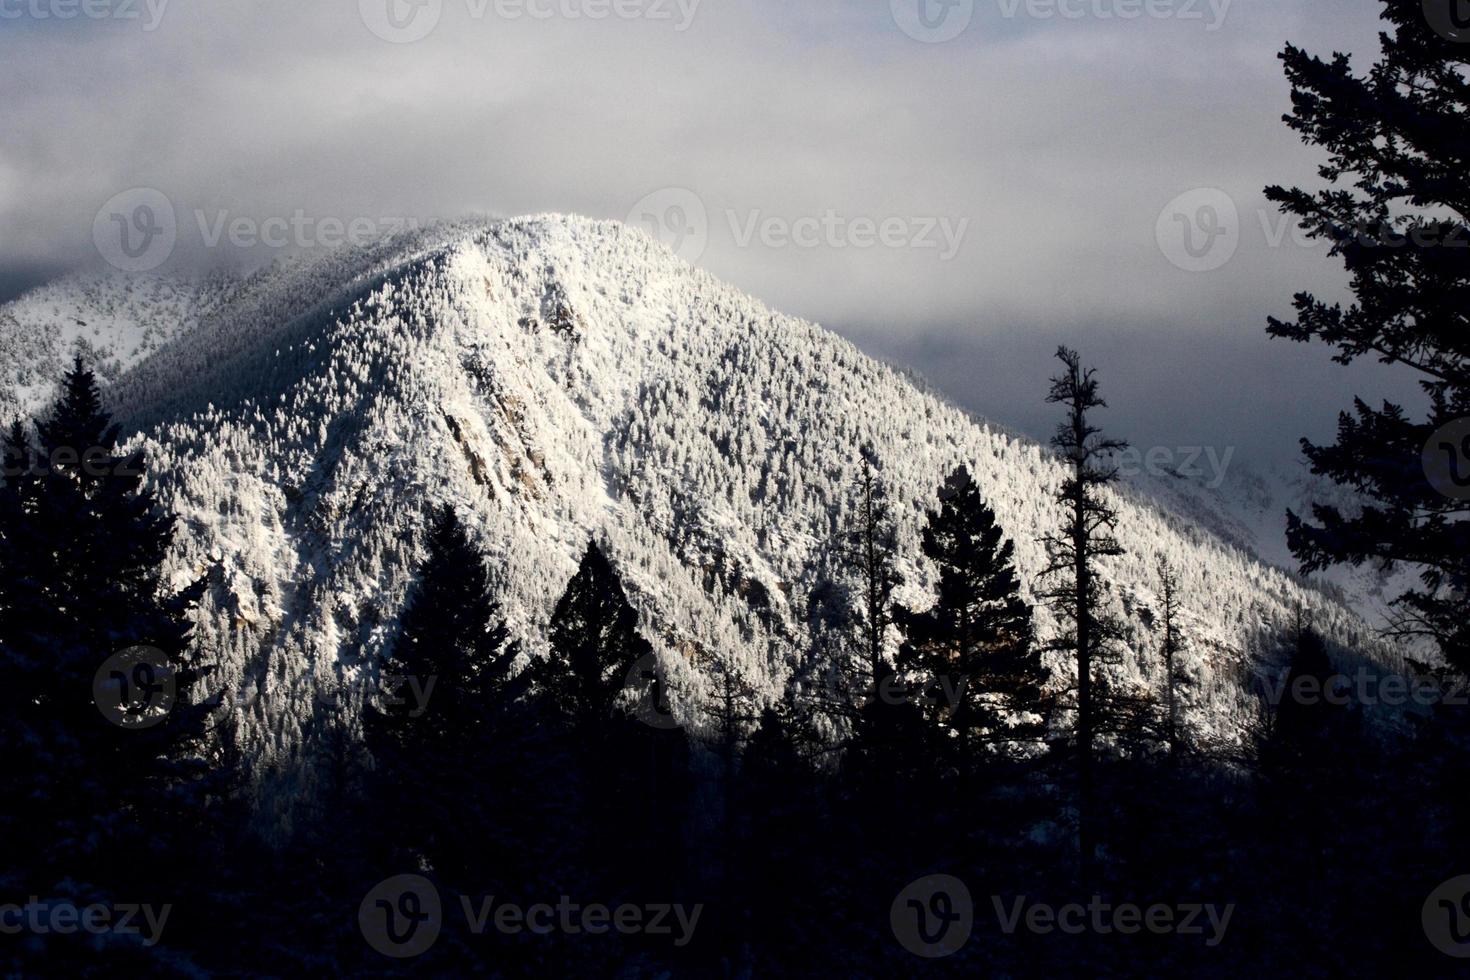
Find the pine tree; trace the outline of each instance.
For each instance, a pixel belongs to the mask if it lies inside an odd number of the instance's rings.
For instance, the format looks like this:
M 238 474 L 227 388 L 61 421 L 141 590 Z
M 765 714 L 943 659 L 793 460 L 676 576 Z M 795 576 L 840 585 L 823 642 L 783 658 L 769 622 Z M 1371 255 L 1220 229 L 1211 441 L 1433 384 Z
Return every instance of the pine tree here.
M 1335 361 L 1346 365 L 1365 355 L 1416 372 L 1430 405 L 1428 417 L 1415 421 L 1401 406 L 1385 402 L 1379 409 L 1357 399 L 1352 414 L 1341 414 L 1335 445 L 1302 444 L 1314 471 L 1354 491 L 1366 505 L 1350 512 L 1328 504 L 1313 507 L 1314 522 L 1289 514 L 1288 543 L 1306 573 L 1337 564 L 1409 565 L 1422 570 L 1422 585 L 1396 598 L 1398 634 L 1432 638 L 1451 661 L 1470 672 L 1470 475 L 1470 346 L 1470 169 L 1465 148 L 1470 117 L 1470 49 L 1447 30 L 1456 0 L 1395 0 L 1384 7 L 1394 33 L 1382 35 L 1383 57 L 1366 76 L 1355 75 L 1346 54 L 1323 61 L 1289 45 L 1281 56 L 1293 90 L 1293 111 L 1285 120 L 1308 144 L 1323 147 L 1330 157 L 1319 173 L 1334 186 L 1315 192 L 1271 186 L 1266 195 L 1299 221 L 1312 237 L 1327 241 L 1350 275 L 1355 302 L 1346 308 L 1304 292 L 1295 297 L 1296 322 L 1270 321 L 1269 334 L 1299 342 L 1319 341 L 1336 348 Z
M 0 834 L 32 866 L 31 886 L 43 890 L 74 874 L 90 881 L 159 881 L 165 867 L 182 858 L 181 836 L 198 837 L 201 819 L 218 789 L 206 756 L 208 719 L 218 702 L 204 699 L 201 682 L 210 670 L 191 646 L 189 614 L 207 587 L 203 578 L 176 594 L 165 590 L 162 567 L 173 542 L 175 517 L 162 511 L 145 485 L 142 452 L 118 453 L 119 429 L 104 412 L 95 378 L 77 358 L 49 418 L 37 425 L 34 447 L 18 423 L 6 439 L 7 473 L 0 501 L 0 660 L 7 682 L 0 736 L 6 816 Z
M 583 823 L 590 831 L 589 854 L 607 880 L 668 895 L 681 869 L 669 856 L 669 848 L 677 845 L 690 795 L 689 742 L 667 700 L 668 683 L 651 645 L 638 631 L 638 616 L 609 560 L 596 544 L 590 542 L 578 569 L 555 608 L 550 625 L 550 656 L 533 668 L 539 695 L 556 721 L 570 730 L 573 755 L 589 789 Z
M 893 619 L 893 592 L 901 582 L 896 567 L 897 537 L 886 492 L 874 471 L 874 453 L 866 449 L 862 455 L 860 472 L 854 488 L 856 501 L 855 526 L 848 531 L 846 552 L 848 563 L 856 578 L 861 606 L 850 610 L 850 614 L 860 626 L 870 689 L 875 691 L 888 672 L 884 659 L 887 634 Z
M 638 614 L 628 601 L 624 587 L 601 548 L 590 542 L 579 566 L 554 610 L 550 625 L 550 656 L 534 669 L 543 697 L 577 727 L 594 729 L 614 719 L 626 692 L 636 699 L 646 694 L 647 677 L 633 678 L 639 690 L 628 691 L 630 676 L 641 662 L 653 657 L 652 647 L 638 631 Z
M 505 850 L 491 846 L 504 824 L 503 797 L 511 788 L 513 762 L 524 757 L 509 715 L 523 684 L 511 674 L 518 649 L 509 640 L 493 595 L 489 569 L 452 507 L 445 505 L 433 515 L 426 543 L 427 553 L 405 603 L 391 655 L 381 668 L 378 693 L 363 719 L 366 744 L 375 761 L 374 804 L 392 808 L 395 818 L 388 829 L 397 851 L 428 860 L 431 866 L 460 874 L 466 865 L 479 865 L 488 852 L 503 857 Z
M 1180 581 L 1177 573 L 1167 557 L 1160 555 L 1157 562 L 1157 570 L 1160 584 L 1161 628 L 1161 652 L 1164 665 L 1165 699 L 1165 736 L 1169 749 L 1171 762 L 1177 761 L 1184 745 L 1181 715 L 1183 690 L 1189 685 L 1189 679 L 1178 659 L 1187 646 L 1179 619 L 1179 601 Z
M 1119 637 L 1120 629 L 1104 609 L 1106 587 L 1098 576 L 1097 560 L 1124 553 L 1113 534 L 1118 516 L 1102 494 L 1117 478 L 1117 470 L 1108 460 L 1126 446 L 1123 442 L 1105 438 L 1089 418 L 1094 410 L 1106 407 L 1093 369 L 1083 369 L 1077 352 L 1062 346 L 1056 354 L 1066 370 L 1052 380 L 1048 403 L 1063 405 L 1067 413 L 1051 442 L 1071 470 L 1056 494 L 1064 509 L 1062 529 L 1045 539 L 1050 562 L 1042 575 L 1062 580 L 1047 596 L 1068 631 L 1051 643 L 1053 649 L 1070 652 L 1075 658 L 1077 677 L 1076 749 L 1079 781 L 1079 839 L 1084 877 L 1089 877 L 1096 850 L 1092 822 L 1094 753 L 1098 708 L 1094 696 L 1094 667 L 1103 663 L 1106 643 Z
M 905 611 L 899 616 L 906 638 L 902 660 L 921 669 L 933 679 L 932 691 L 960 698 L 941 721 L 953 734 L 967 765 L 975 765 L 985 744 L 1036 740 L 1044 733 L 1044 723 L 1022 717 L 1042 712 L 1042 693 L 1049 675 L 1033 642 L 1032 611 L 1022 596 L 1013 558 L 1014 549 L 964 466 L 950 475 L 941 491 L 939 510 L 930 511 L 922 539 L 923 552 L 939 570 L 938 592 L 934 606 L 922 613 Z

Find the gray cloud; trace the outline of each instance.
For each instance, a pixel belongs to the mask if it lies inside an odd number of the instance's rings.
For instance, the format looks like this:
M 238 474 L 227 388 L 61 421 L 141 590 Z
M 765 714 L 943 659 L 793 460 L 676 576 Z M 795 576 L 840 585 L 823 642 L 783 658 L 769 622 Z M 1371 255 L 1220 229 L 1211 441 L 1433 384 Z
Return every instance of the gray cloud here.
M 1200 13 L 1200 19 L 1036 16 L 1044 0 L 978 0 L 966 30 L 945 44 L 920 43 L 899 29 L 887 2 L 780 3 L 677 0 L 555 0 L 547 10 L 638 9 L 635 18 L 507 17 L 512 0 L 440 0 L 436 28 L 417 43 L 390 44 L 372 33 L 354 0 L 314 3 L 135 0 L 140 19 L 0 19 L 0 269 L 49 267 L 96 260 L 90 237 L 99 206 L 121 190 L 159 188 L 176 206 L 180 229 L 174 267 L 263 260 L 273 248 L 205 247 L 219 217 L 381 220 L 554 210 L 622 218 L 646 195 L 668 187 L 692 190 L 707 215 L 700 264 L 778 307 L 847 331 L 870 348 L 916 365 L 961 400 L 1030 430 L 1037 426 L 1012 398 L 1014 378 L 1044 379 L 1058 338 L 1119 364 L 1116 386 L 1136 394 L 1138 425 L 1159 429 L 1187 418 L 1194 440 L 1288 452 L 1305 425 L 1318 429 L 1350 381 L 1372 395 L 1382 376 L 1327 367 L 1325 351 L 1293 350 L 1263 337 L 1264 314 L 1285 311 L 1298 288 L 1342 295 L 1342 275 L 1321 250 L 1293 244 L 1260 192 L 1267 182 L 1312 182 L 1318 159 L 1279 122 L 1290 101 L 1275 55 L 1288 39 L 1318 51 L 1373 53 L 1378 3 L 1362 0 L 1178 0 L 1169 10 Z M 1220 188 L 1237 209 L 1239 246 L 1227 264 L 1207 273 L 1178 269 L 1156 239 L 1161 209 L 1192 188 Z M 911 244 L 929 218 L 965 225 L 953 259 L 940 248 L 861 246 L 863 218 Z M 745 229 L 798 229 L 833 220 L 810 247 Z M 1269 379 L 1298 381 L 1290 399 L 1254 392 Z M 1179 382 L 1203 363 L 1215 366 L 1205 384 Z M 1117 10 L 1129 0 L 1087 0 L 1084 10 Z M 5 14 L 53 0 L 0 0 Z M 957 357 L 974 353 L 979 368 L 951 371 Z M 986 367 L 1014 356 L 1021 369 Z

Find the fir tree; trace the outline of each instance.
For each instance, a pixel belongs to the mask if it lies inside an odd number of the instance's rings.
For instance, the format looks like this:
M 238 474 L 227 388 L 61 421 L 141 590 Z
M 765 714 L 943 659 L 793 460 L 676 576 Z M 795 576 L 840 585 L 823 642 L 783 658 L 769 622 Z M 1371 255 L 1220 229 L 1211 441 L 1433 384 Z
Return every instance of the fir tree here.
M 1063 405 L 1066 415 L 1051 442 L 1070 470 L 1056 495 L 1064 509 L 1061 529 L 1045 539 L 1050 561 L 1043 575 L 1061 580 L 1047 595 L 1068 631 L 1051 643 L 1053 649 L 1069 652 L 1075 657 L 1077 682 L 1076 750 L 1079 781 L 1079 839 L 1084 876 L 1090 875 L 1095 846 L 1092 822 L 1095 737 L 1098 730 L 1098 707 L 1094 695 L 1094 668 L 1103 662 L 1107 643 L 1119 637 L 1119 628 L 1104 609 L 1106 588 L 1098 575 L 1098 559 L 1122 554 L 1122 548 L 1113 535 L 1118 515 L 1102 495 L 1118 476 L 1109 458 L 1126 447 L 1121 441 L 1107 439 L 1091 421 L 1091 412 L 1106 407 L 1093 369 L 1082 369 L 1080 355 L 1064 346 L 1056 354 L 1066 370 L 1052 380 L 1048 403 Z
M 888 630 L 893 620 L 893 592 L 901 582 L 896 567 L 897 540 L 887 495 L 875 472 L 872 451 L 862 453 L 860 472 L 854 489 L 856 500 L 855 526 L 849 530 L 846 551 L 849 565 L 856 577 L 860 607 L 852 608 L 850 614 L 860 626 L 869 684 L 874 690 L 885 676 L 884 652 Z
M 973 766 L 985 744 L 1039 739 L 1044 725 L 1021 716 L 1039 713 L 1048 673 L 1033 642 L 1032 610 L 1022 597 L 1013 558 L 1014 549 L 965 467 L 951 474 L 941 492 L 939 509 L 930 512 L 922 539 L 922 550 L 940 572 L 935 604 L 924 613 L 904 612 L 900 618 L 906 637 L 903 662 L 918 667 L 934 678 L 933 692 L 960 698 L 942 719 Z
M 590 542 L 577 570 L 555 608 L 550 625 L 550 657 L 538 665 L 535 672 L 543 695 L 553 707 L 579 727 L 596 727 L 613 719 L 629 688 L 630 672 L 653 655 L 652 647 L 638 631 L 638 613 L 629 603 L 622 583 L 601 549 Z M 640 673 L 638 689 L 629 693 L 640 697 L 649 680 Z
M 510 671 L 516 655 L 493 598 L 490 572 L 452 507 L 444 506 L 434 515 L 427 539 L 427 554 L 405 604 L 392 654 L 381 669 L 378 696 L 364 716 L 365 743 L 375 759 L 379 800 L 397 813 L 391 829 L 399 848 L 428 859 L 434 867 L 458 870 L 477 849 L 474 835 L 489 837 L 499 818 L 495 804 L 504 788 L 510 752 L 507 713 L 518 692 Z
M 1308 144 L 1322 147 L 1330 156 L 1319 172 L 1332 186 L 1316 192 L 1271 186 L 1266 194 L 1343 260 L 1356 301 L 1347 307 L 1299 293 L 1294 323 L 1270 319 L 1269 334 L 1299 342 L 1319 341 L 1337 349 L 1333 360 L 1346 365 L 1366 355 L 1416 373 L 1429 402 L 1428 417 L 1414 420 L 1401 406 L 1385 402 L 1379 409 L 1357 399 L 1352 414 L 1341 414 L 1335 445 L 1302 444 L 1314 471 L 1354 491 L 1365 502 L 1361 510 L 1315 505 L 1311 521 L 1289 514 L 1288 542 L 1307 573 L 1340 563 L 1407 564 L 1422 571 L 1422 585 L 1396 598 L 1396 631 L 1403 636 L 1429 636 L 1460 669 L 1470 671 L 1470 438 L 1470 247 L 1470 175 L 1465 144 L 1470 127 L 1470 48 L 1446 35 L 1457 0 L 1387 2 L 1384 16 L 1394 30 L 1382 36 L 1383 57 L 1366 76 L 1355 75 L 1347 54 L 1323 61 L 1291 45 L 1281 54 L 1293 91 L 1293 111 L 1285 120 Z
M 589 853 L 599 865 L 593 870 L 618 883 L 668 895 L 682 869 L 668 857 L 671 844 L 679 839 L 690 793 L 689 742 L 667 700 L 668 682 L 651 646 L 638 630 L 638 616 L 609 560 L 596 544 L 590 542 L 578 569 L 555 608 L 550 625 L 550 656 L 535 667 L 536 686 L 545 706 L 572 734 L 572 751 L 589 788 L 583 824 L 590 829 Z
M 1178 574 L 1166 556 L 1159 556 L 1157 563 L 1159 585 L 1161 648 L 1164 671 L 1165 695 L 1165 739 L 1168 745 L 1171 761 L 1177 761 L 1184 745 L 1182 714 L 1183 691 L 1190 683 L 1179 658 L 1186 647 L 1186 640 L 1179 621 L 1180 583 Z
M 209 671 L 191 645 L 189 615 L 207 587 L 203 577 L 176 594 L 164 588 L 163 564 L 173 542 L 175 517 L 162 511 L 145 485 L 142 452 L 119 454 L 119 429 L 104 412 L 95 378 L 79 359 L 65 378 L 52 415 L 38 425 L 34 446 L 18 423 L 6 439 L 6 482 L 0 497 L 0 657 L 6 678 L 4 719 L 0 719 L 0 754 L 4 754 L 5 835 L 11 850 L 31 864 L 31 887 L 47 889 L 66 876 L 92 881 L 166 881 L 173 862 L 188 859 L 179 842 L 184 835 L 201 838 L 201 819 L 220 790 L 206 755 L 208 717 L 218 703 L 204 699 L 201 681 Z

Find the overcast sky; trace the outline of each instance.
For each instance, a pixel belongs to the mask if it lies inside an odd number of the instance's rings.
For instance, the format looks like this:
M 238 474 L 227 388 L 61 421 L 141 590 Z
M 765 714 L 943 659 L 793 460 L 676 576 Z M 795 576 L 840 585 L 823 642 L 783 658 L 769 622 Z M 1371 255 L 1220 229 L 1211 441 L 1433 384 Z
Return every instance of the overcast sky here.
M 339 223 L 365 229 L 450 216 L 564 211 L 638 221 L 709 270 L 782 310 L 827 324 L 883 357 L 913 366 L 963 405 L 1045 438 L 1052 412 L 1042 401 L 1053 348 L 1067 342 L 1099 365 L 1113 409 L 1106 421 L 1141 446 L 1236 446 L 1243 455 L 1288 456 L 1303 433 L 1326 438 L 1350 396 L 1405 392 L 1405 379 L 1380 368 L 1345 372 L 1322 350 L 1267 339 L 1265 316 L 1286 313 L 1297 289 L 1340 295 L 1343 276 L 1320 248 L 1303 245 L 1262 197 L 1266 183 L 1314 183 L 1318 157 L 1279 122 L 1290 98 L 1276 55 L 1288 39 L 1317 52 L 1376 53 L 1379 4 L 1370 0 L 268 0 L 0 0 L 0 298 L 59 269 L 99 261 L 93 226 L 111 201 L 134 214 L 140 187 L 157 191 L 173 210 L 178 242 L 160 270 L 248 261 L 334 239 Z M 263 245 L 228 230 L 238 218 L 271 239 Z

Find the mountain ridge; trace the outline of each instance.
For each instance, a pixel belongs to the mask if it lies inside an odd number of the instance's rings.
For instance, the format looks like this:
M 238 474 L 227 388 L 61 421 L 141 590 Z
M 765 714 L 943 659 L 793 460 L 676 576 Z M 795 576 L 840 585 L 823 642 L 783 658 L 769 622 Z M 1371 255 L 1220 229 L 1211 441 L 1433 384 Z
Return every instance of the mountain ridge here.
M 862 446 L 872 445 L 897 506 L 905 601 L 920 606 L 933 579 L 917 548 L 918 529 L 948 470 L 966 463 L 1014 541 L 1021 575 L 1034 599 L 1061 466 L 1043 447 L 971 416 L 816 325 L 782 315 L 683 262 L 641 232 L 613 222 L 547 216 L 434 226 L 368 248 L 325 256 L 253 276 L 114 379 L 107 397 L 154 464 L 153 486 L 182 519 L 171 570 L 179 581 L 213 569 L 198 633 L 240 706 L 241 736 L 262 774 L 262 800 L 286 821 L 293 787 L 314 778 L 331 731 L 354 731 L 363 692 L 392 640 L 393 622 L 414 570 L 428 507 L 445 501 L 459 507 L 488 558 L 510 628 L 536 657 L 540 630 L 589 537 L 603 542 L 617 564 L 679 697 L 675 710 L 690 727 L 703 728 L 711 672 L 732 668 L 768 700 L 777 698 L 814 645 L 815 587 L 834 570 L 829 546 L 850 510 L 846 492 Z M 1265 668 L 1272 641 L 1300 604 L 1315 610 L 1319 628 L 1345 647 L 1368 644 L 1366 626 L 1327 594 L 1223 541 L 1136 485 L 1118 491 L 1126 556 L 1106 568 L 1126 630 L 1121 680 L 1143 685 L 1157 680 L 1151 565 L 1164 553 L 1185 571 L 1187 622 L 1196 641 L 1190 665 L 1201 682 L 1194 722 L 1226 741 L 1240 740 L 1253 704 L 1245 681 Z M 1036 618 L 1044 635 L 1055 626 L 1044 607 Z

